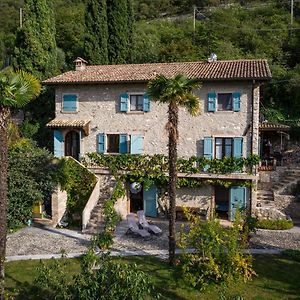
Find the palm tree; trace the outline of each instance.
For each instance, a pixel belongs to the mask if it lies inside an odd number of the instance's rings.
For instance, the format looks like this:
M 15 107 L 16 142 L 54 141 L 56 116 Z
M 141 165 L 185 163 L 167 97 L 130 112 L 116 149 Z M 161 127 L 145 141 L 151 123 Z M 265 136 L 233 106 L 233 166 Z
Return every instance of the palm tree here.
M 166 125 L 166 130 L 168 131 L 169 139 L 168 143 L 169 155 L 169 183 L 168 187 L 169 199 L 169 261 L 170 265 L 174 265 L 175 261 L 175 249 L 176 245 L 175 236 L 176 200 L 176 189 L 177 173 L 176 169 L 177 155 L 178 129 L 178 115 L 179 107 L 185 107 L 190 114 L 194 116 L 199 115 L 200 111 L 200 99 L 192 93 L 194 88 L 200 87 L 200 83 L 195 79 L 189 79 L 184 75 L 180 74 L 172 78 L 168 79 L 164 75 L 160 75 L 148 83 L 148 95 L 152 100 L 168 104 L 168 121 Z
M 14 72 L 10 70 L 5 72 L 0 72 L 0 299 L 4 300 L 4 265 L 6 246 L 7 220 L 7 156 L 8 134 L 8 123 L 10 116 L 10 108 L 21 108 L 33 99 L 39 95 L 41 88 L 39 81 L 32 75 L 22 71 Z

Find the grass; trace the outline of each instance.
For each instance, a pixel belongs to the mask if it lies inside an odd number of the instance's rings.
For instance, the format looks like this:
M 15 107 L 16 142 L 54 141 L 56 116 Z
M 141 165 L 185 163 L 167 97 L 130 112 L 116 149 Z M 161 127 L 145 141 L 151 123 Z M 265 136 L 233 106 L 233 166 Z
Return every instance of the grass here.
M 289 220 L 258 220 L 257 223 L 256 227 L 261 229 L 278 230 L 284 230 L 291 229 L 293 226 L 293 222 Z
M 254 267 L 258 275 L 258 277 L 247 283 L 236 283 L 231 285 L 226 292 L 226 298 L 221 299 L 237 299 L 238 296 L 242 296 L 246 300 L 296 299 L 300 300 L 300 262 L 297 262 L 288 257 L 269 255 L 259 255 L 254 258 Z M 161 299 L 174 299 L 182 300 L 205 299 L 209 300 L 220 299 L 220 287 L 210 287 L 204 292 L 198 291 L 186 285 L 180 275 L 179 270 L 170 268 L 167 263 L 153 257 L 130 257 L 120 260 L 130 263 L 135 263 L 144 271 L 151 275 L 159 291 L 162 295 Z M 6 287 L 10 292 L 17 288 L 23 291 L 22 295 L 26 295 L 26 299 L 34 299 L 34 286 L 33 281 L 35 274 L 35 270 L 40 261 L 21 261 L 6 263 Z M 69 276 L 78 273 L 80 269 L 80 261 L 77 259 L 70 259 Z

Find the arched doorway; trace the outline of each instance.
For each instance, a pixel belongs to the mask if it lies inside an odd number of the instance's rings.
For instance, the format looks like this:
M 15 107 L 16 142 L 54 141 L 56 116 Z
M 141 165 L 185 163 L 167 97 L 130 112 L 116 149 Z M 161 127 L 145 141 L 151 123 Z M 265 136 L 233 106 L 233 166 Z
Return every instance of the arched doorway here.
M 77 160 L 79 160 L 80 146 L 79 133 L 75 131 L 70 131 L 66 134 L 65 139 L 65 156 L 71 156 Z

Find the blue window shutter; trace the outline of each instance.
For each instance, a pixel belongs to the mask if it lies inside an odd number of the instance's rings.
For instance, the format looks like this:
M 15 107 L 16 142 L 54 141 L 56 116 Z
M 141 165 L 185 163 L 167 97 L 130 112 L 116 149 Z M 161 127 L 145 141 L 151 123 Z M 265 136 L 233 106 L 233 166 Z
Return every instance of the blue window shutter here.
M 68 95 L 64 95 L 63 98 L 63 112 L 76 112 L 77 110 L 77 95 L 74 95 L 70 94 Z
M 123 154 L 126 153 L 127 153 L 127 135 L 125 134 L 120 134 L 119 137 L 119 153 Z
M 230 188 L 230 198 L 229 213 L 229 217 L 230 221 L 234 221 L 236 216 L 237 209 L 242 210 L 246 208 L 247 204 L 247 188 L 245 187 L 235 186 Z
M 240 111 L 240 94 L 238 91 L 237 93 L 233 93 L 233 111 L 238 112 Z
M 60 158 L 64 156 L 64 150 L 63 148 L 64 144 L 63 140 L 63 136 L 60 130 L 54 130 L 54 156 L 58 158 Z
M 150 110 L 150 100 L 148 95 L 146 94 L 148 93 L 145 93 L 143 99 L 143 111 L 145 112 L 149 112 Z
M 130 146 L 131 144 L 130 153 L 133 154 L 142 154 L 143 152 L 143 136 L 141 135 L 131 135 L 131 141 Z
M 217 97 L 216 93 L 214 92 L 210 92 L 212 93 L 208 93 L 208 112 L 214 112 L 216 111 Z
M 243 139 L 242 137 L 238 137 L 233 139 L 233 154 L 234 158 L 242 158 L 243 156 Z
M 204 137 L 204 157 L 208 159 L 212 159 L 213 151 L 213 141 L 212 137 Z
M 124 93 L 120 95 L 120 111 L 123 112 L 127 112 L 128 110 L 128 103 L 129 97 L 128 93 Z
M 105 153 L 105 139 L 106 137 L 104 133 L 100 133 L 99 135 L 98 133 L 97 140 L 97 152 L 100 153 Z

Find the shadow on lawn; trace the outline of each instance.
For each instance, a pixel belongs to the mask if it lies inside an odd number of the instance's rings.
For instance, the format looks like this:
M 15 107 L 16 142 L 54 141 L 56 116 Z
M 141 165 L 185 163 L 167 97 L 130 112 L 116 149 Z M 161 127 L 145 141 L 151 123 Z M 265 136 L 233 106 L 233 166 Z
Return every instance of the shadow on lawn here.
M 283 295 L 287 296 L 281 299 L 300 299 L 300 263 L 288 258 L 284 257 L 280 255 L 258 255 L 254 257 L 254 267 L 259 277 L 255 280 L 258 287 L 273 293 Z

